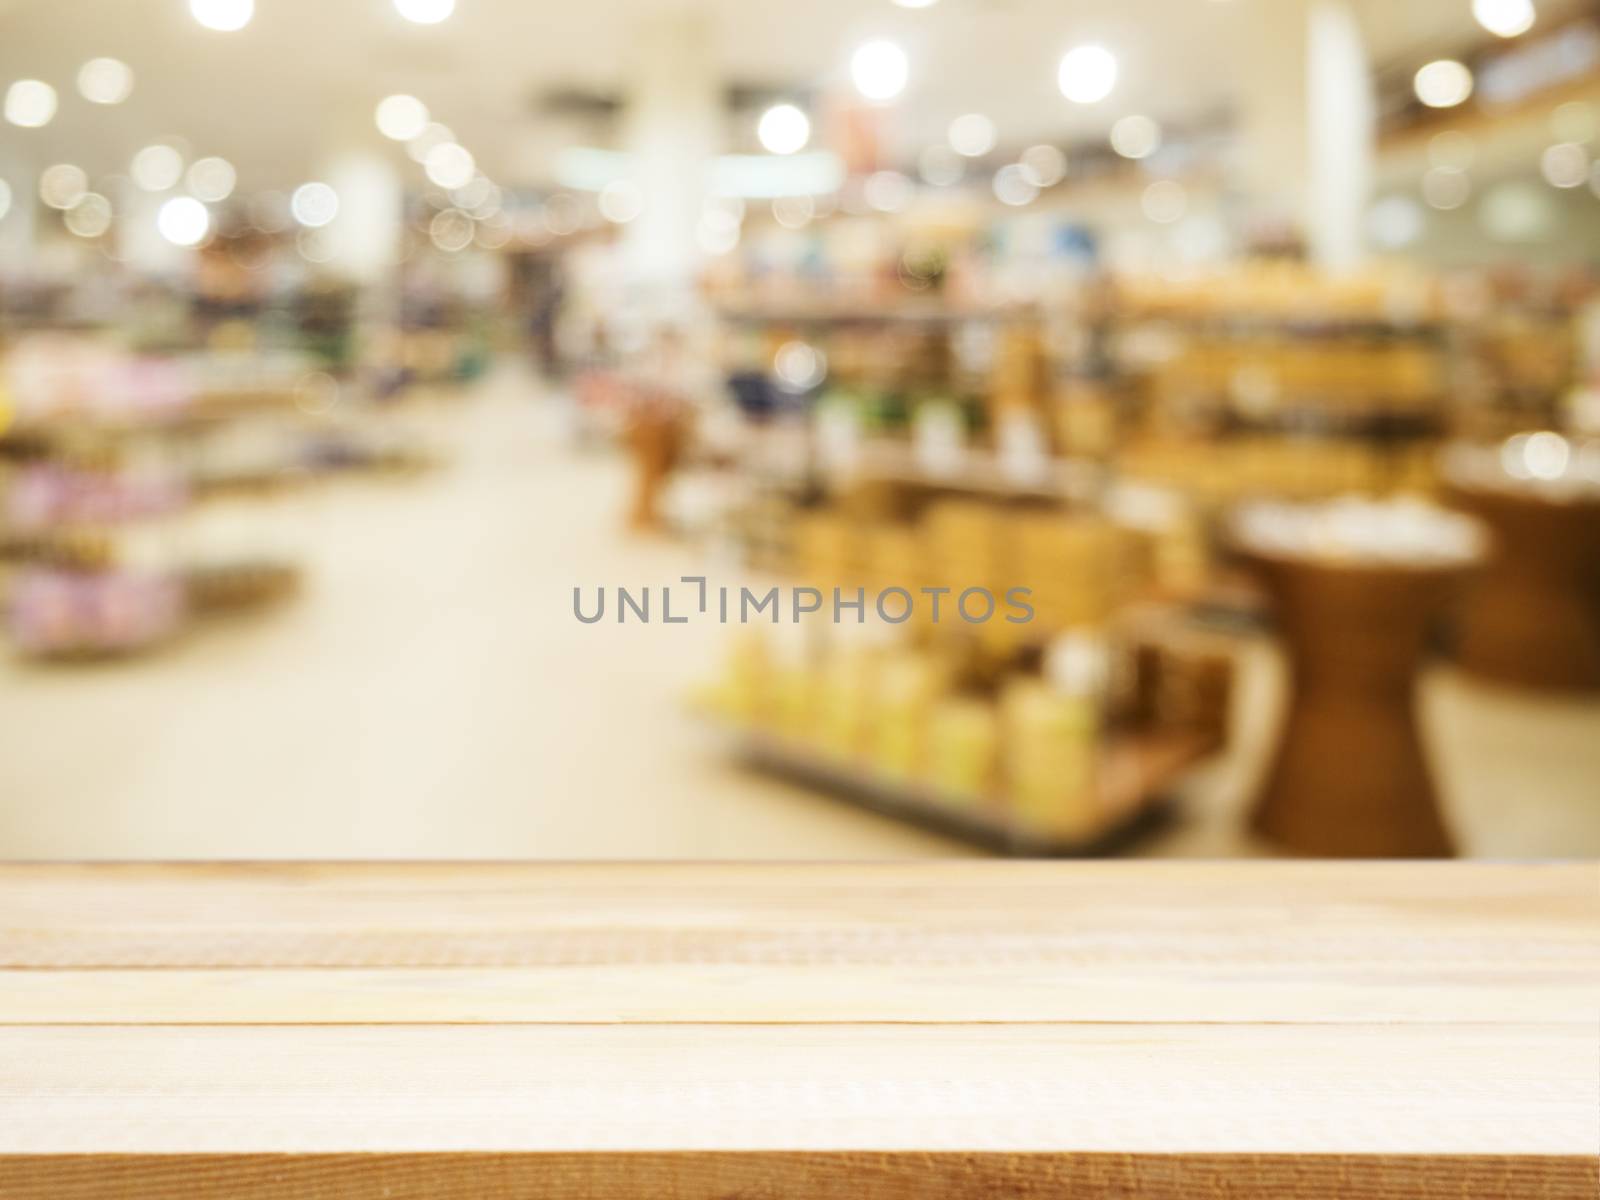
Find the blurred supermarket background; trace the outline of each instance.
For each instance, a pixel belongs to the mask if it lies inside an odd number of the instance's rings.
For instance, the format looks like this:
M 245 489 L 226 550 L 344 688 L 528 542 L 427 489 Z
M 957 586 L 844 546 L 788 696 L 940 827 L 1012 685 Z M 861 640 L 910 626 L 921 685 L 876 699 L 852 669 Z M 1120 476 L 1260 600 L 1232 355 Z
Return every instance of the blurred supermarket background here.
M 1558 857 L 1600 855 L 1600 4 L 1549 0 L 501 0 L 0 0 L 0 857 L 898 857 L 945 854 Z M 1023 588 L 1032 620 L 1007 621 L 1009 591 Z

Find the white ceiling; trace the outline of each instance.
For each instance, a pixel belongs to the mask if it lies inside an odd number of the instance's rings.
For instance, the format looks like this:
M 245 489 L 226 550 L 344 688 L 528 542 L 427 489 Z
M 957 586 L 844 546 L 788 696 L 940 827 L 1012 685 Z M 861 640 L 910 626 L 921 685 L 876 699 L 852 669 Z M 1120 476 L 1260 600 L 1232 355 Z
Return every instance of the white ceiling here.
M 1252 56 L 1276 53 L 1261 10 L 1299 0 L 944 0 L 933 8 L 909 11 L 879 0 L 463 0 L 444 25 L 423 28 L 403 21 L 388 0 L 258 0 L 254 22 L 238 34 L 208 32 L 190 17 L 186 0 L 0 0 L 0 88 L 20 76 L 47 79 L 61 93 L 61 112 L 45 130 L 21 130 L 0 123 L 0 161 L 77 161 L 96 176 L 122 170 L 134 149 L 160 137 L 182 136 L 197 154 L 223 154 L 240 166 L 244 187 L 283 187 L 308 176 L 333 147 L 354 140 L 382 144 L 371 122 L 372 105 L 386 93 L 406 90 L 423 98 L 493 174 L 507 182 L 536 182 L 551 147 L 600 132 L 539 113 L 533 98 L 559 86 L 618 93 L 642 18 L 670 4 L 694 4 L 710 13 L 717 59 L 728 83 L 821 91 L 841 85 L 850 49 L 866 36 L 891 35 L 905 44 L 913 64 L 913 84 L 888 119 L 906 146 L 937 137 L 955 114 L 981 110 L 996 119 L 1007 142 L 1059 139 L 1099 132 L 1121 113 L 1143 110 L 1176 124 L 1225 109 L 1233 81 Z M 1376 62 L 1407 61 L 1459 49 L 1480 37 L 1467 0 L 1356 0 Z M 1064 49 L 1087 39 L 1104 42 L 1122 58 L 1123 79 L 1113 99 L 1088 110 L 1064 103 L 1054 85 L 1055 67 Z M 101 54 L 126 60 L 137 74 L 134 96 L 116 109 L 92 106 L 77 96 L 73 81 L 82 61 Z M 1578 0 L 1540 0 L 1547 18 Z

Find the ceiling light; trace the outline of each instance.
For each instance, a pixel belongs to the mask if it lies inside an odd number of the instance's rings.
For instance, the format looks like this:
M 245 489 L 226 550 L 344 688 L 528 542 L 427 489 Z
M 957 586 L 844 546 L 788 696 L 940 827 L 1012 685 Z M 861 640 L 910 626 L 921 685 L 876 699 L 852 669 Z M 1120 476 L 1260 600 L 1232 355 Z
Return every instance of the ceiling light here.
M 195 197 L 205 202 L 220 202 L 232 194 L 237 182 L 237 173 L 231 163 L 220 157 L 212 156 L 198 160 L 190 166 L 186 176 L 187 187 Z
M 908 9 L 923 9 L 931 7 L 938 3 L 938 0 L 892 0 L 897 6 Z
M 197 22 L 209 29 L 222 32 L 234 32 L 247 26 L 254 15 L 254 0 L 189 0 L 190 10 Z
M 84 238 L 95 238 L 104 234 L 110 227 L 112 219 L 112 208 L 108 199 L 96 193 L 85 193 L 64 216 L 64 222 L 68 230 L 75 235 Z
M 640 215 L 644 206 L 644 195 L 638 184 L 630 180 L 617 180 L 609 184 L 599 193 L 598 204 L 601 215 L 608 221 L 618 224 L 628 223 Z
M 457 206 L 464 210 L 472 212 L 489 203 L 491 199 L 498 200 L 497 188 L 486 176 L 478 175 L 461 187 L 452 190 L 451 198 Z
M 488 219 L 479 221 L 475 231 L 474 240 L 479 247 L 490 250 L 500 249 L 510 242 L 512 235 L 512 228 L 509 219 L 501 215 L 495 215 Z
M 455 0 L 394 0 L 395 7 L 401 16 L 414 23 L 426 25 L 438 24 L 451 16 L 456 6 Z
M 1040 188 L 1050 187 L 1059 182 L 1066 175 L 1067 163 L 1066 154 L 1054 145 L 1041 144 L 1026 149 L 1020 159 L 1020 164 L 1029 182 Z
M 792 394 L 799 394 L 810 391 L 820 385 L 827 376 L 827 360 L 824 354 L 806 342 L 796 340 L 784 343 L 777 351 L 774 358 L 774 371 L 783 390 Z
M 503 196 L 500 187 L 485 180 L 487 187 L 483 190 L 482 197 L 477 203 L 465 206 L 480 221 L 501 215 L 503 208 Z
M 909 63 L 904 50 L 891 41 L 879 39 L 865 43 L 854 52 L 850 66 L 852 79 L 857 89 L 866 99 L 874 101 L 887 101 L 900 94 L 906 87 L 909 76 Z
M 1421 68 L 1416 74 L 1414 82 L 1416 96 L 1426 107 L 1447 108 L 1461 104 L 1471 96 L 1474 85 L 1472 73 L 1467 67 L 1458 61 L 1445 59 L 1432 62 Z
M 1114 150 L 1123 157 L 1136 160 L 1147 158 L 1161 146 L 1162 132 L 1158 123 L 1151 118 L 1141 115 L 1131 115 L 1122 118 L 1114 124 L 1110 133 L 1110 142 Z
M 1443 211 L 1455 210 L 1465 205 L 1470 198 L 1472 190 L 1470 176 L 1460 168 L 1445 166 L 1433 168 L 1424 174 L 1422 181 L 1422 195 L 1431 207 Z
M 77 82 L 79 92 L 88 102 L 105 105 L 114 105 L 126 100 L 132 91 L 134 79 L 132 70 L 127 64 L 117 59 L 102 57 L 88 60 L 79 71 Z
M 475 232 L 475 224 L 468 215 L 456 209 L 446 209 L 436 214 L 429 224 L 429 238 L 436 248 L 447 253 L 454 253 L 466 249 L 472 242 Z
M 1145 190 L 1141 199 L 1141 207 L 1144 214 L 1150 221 L 1162 224 L 1171 224 L 1181 219 L 1188 210 L 1188 194 L 1182 184 L 1174 180 L 1159 180 L 1150 184 Z
M 772 211 L 774 218 L 779 225 L 787 229 L 799 229 L 805 227 L 816 215 L 816 207 L 814 199 L 810 196 L 779 197 L 772 202 Z
M 141 149 L 134 157 L 130 166 L 130 172 L 136 185 L 145 191 L 158 192 L 168 190 L 177 184 L 183 173 L 184 165 L 182 155 L 173 146 L 163 143 L 156 143 Z
M 992 184 L 995 196 L 1003 203 L 1010 206 L 1019 207 L 1029 204 L 1037 197 L 1039 190 L 1028 178 L 1023 168 L 1018 164 L 1009 164 L 996 171 Z
M 1115 87 L 1119 73 L 1118 60 L 1106 47 L 1095 44 L 1086 44 L 1073 49 L 1064 56 L 1058 69 L 1058 84 L 1062 93 L 1068 100 L 1082 104 L 1093 104 L 1105 99 Z
M 1586 148 L 1574 143 L 1563 143 L 1547 147 L 1541 158 L 1541 170 L 1546 181 L 1554 187 L 1562 189 L 1578 188 L 1588 181 L 1590 173 L 1590 161 Z
M 327 225 L 337 216 L 339 209 L 338 195 L 332 187 L 323 182 L 308 182 L 297 188 L 291 196 L 290 209 L 295 220 L 305 227 L 316 228 Z
M 181 196 L 167 200 L 160 208 L 157 219 L 158 231 L 167 241 L 180 246 L 194 246 L 203 241 L 210 229 L 210 214 L 201 202 L 191 197 Z
M 571 193 L 559 192 L 549 197 L 544 206 L 544 215 L 545 227 L 552 235 L 565 237 L 576 232 L 584 221 L 580 203 Z
M 760 143 L 769 153 L 784 155 L 792 154 L 804 148 L 809 140 L 811 128 L 810 120 L 802 110 L 791 104 L 778 104 L 767 109 L 759 120 L 757 132 Z
M 57 96 L 53 87 L 39 80 L 25 79 L 12 83 L 6 93 L 4 111 L 6 120 L 15 125 L 27 128 L 37 128 L 47 125 L 55 114 L 57 107 Z
M 471 153 L 457 143 L 446 142 L 435 146 L 428 152 L 423 162 L 425 172 L 430 180 L 439 187 L 450 189 L 461 187 L 470 182 L 476 173 L 476 163 Z
M 454 133 L 446 126 L 435 121 L 427 125 L 407 142 L 406 151 L 407 155 L 418 163 L 423 163 L 431 151 L 440 145 L 455 141 Z
M 49 207 L 59 210 L 68 210 L 88 192 L 88 177 L 83 169 L 73 164 L 57 164 L 47 168 L 40 174 L 39 193 L 41 201 Z
M 1503 38 L 1512 38 L 1528 31 L 1535 23 L 1537 15 L 1533 0 L 1473 0 L 1473 16 L 1486 30 Z
M 949 127 L 948 138 L 950 145 L 957 153 L 967 157 L 980 157 L 990 152 L 996 144 L 997 136 L 995 125 L 987 116 L 972 112 L 956 118 Z
M 420 134 L 428 125 L 430 117 L 427 107 L 416 97 L 404 94 L 397 94 L 386 97 L 376 106 L 375 119 L 377 127 L 384 136 L 396 141 L 408 141 Z

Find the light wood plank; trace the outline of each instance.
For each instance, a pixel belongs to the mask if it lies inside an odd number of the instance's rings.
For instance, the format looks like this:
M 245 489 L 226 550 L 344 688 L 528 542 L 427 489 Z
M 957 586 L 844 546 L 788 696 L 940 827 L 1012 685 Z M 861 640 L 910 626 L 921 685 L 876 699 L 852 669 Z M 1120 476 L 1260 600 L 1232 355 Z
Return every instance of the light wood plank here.
M 669 1196 L 677 1200 L 804 1196 L 905 1200 L 994 1195 L 1253 1199 L 1590 1196 L 1600 1189 L 1600 866 L 1437 864 L 956 864 L 886 866 L 370 864 L 0 867 L 0 1195 L 9 1200 L 111 1196 L 473 1198 Z
M 1442 970 L 1473 964 L 1600 962 L 1600 867 L 1590 864 L 1519 867 L 1463 864 L 1181 865 L 1109 864 L 930 864 L 882 867 L 705 865 L 435 867 L 411 864 L 65 868 L 0 867 L 0 967 L 464 967 L 666 963 L 927 965 L 990 967 L 1013 961 L 1090 968 L 1157 961 L 1180 967 L 1428 962 Z
M 1255 963 L 1218 961 L 1190 969 L 1123 963 L 1092 969 L 1060 963 L 1002 962 L 977 971 L 966 965 L 841 965 L 647 963 L 634 967 L 590 966 L 460 969 L 0 970 L 0 1024 L 224 1024 L 625 1023 L 1037 1023 L 1042 1022 L 1159 1023 L 1583 1022 L 1600 1013 L 1600 974 L 1583 963 L 1548 963 L 1507 970 L 1505 962 L 1439 963 L 1425 958 L 1413 963 Z
M 1015 1153 L 1488 1154 L 1581 1157 L 1600 1153 L 1600 1051 L 1592 1026 L 853 1026 L 629 1026 L 228 1027 L 0 1028 L 0 1154 L 154 1153 L 802 1151 L 897 1150 Z

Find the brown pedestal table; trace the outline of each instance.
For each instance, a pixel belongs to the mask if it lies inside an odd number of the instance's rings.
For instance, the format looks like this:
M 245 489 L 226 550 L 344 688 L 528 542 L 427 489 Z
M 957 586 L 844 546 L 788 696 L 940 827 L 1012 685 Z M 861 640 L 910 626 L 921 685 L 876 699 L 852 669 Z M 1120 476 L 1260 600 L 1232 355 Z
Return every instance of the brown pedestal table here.
M 1432 626 L 1477 563 L 1476 557 L 1462 556 L 1417 561 L 1329 560 L 1244 546 L 1240 553 L 1270 594 L 1289 663 L 1290 691 L 1281 737 L 1251 819 L 1256 831 L 1283 848 L 1301 855 L 1340 858 L 1420 858 L 1451 856 L 1457 848 L 1442 818 L 1416 715 L 1416 679 Z

